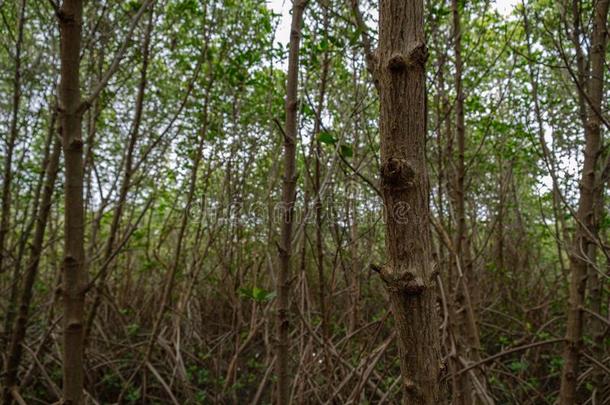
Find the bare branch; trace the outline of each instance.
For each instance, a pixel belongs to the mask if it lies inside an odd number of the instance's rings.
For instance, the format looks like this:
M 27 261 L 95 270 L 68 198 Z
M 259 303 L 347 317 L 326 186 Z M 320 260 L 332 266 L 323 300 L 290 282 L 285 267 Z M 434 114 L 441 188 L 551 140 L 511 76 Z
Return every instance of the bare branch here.
M 454 375 L 460 375 L 470 370 L 497 359 L 510 354 L 530 349 L 536 347 L 558 343 L 565 341 L 565 339 L 561 338 L 557 338 L 544 341 L 535 342 L 528 344 L 516 347 L 503 351 L 477 362 L 473 363 L 468 366 L 457 371 Z M 450 376 L 449 374 L 445 376 L 442 378 L 444 379 Z
M 373 50 L 368 32 L 368 27 L 367 27 L 359 7 L 359 0 L 351 0 L 351 4 L 355 19 L 356 28 L 361 32 L 361 36 L 365 55 L 365 60 L 367 69 L 371 75 L 377 91 L 379 91 L 379 82 L 377 76 L 376 70 L 377 59 Z
M 109 68 L 104 74 L 99 82 L 88 97 L 83 100 L 77 110 L 82 113 L 88 109 L 106 86 L 114 74 L 118 69 L 121 61 L 126 51 L 128 43 L 130 42 L 133 32 L 138 24 L 139 21 L 144 13 L 155 0 L 147 0 L 140 8 L 137 13 L 133 18 L 127 33 Z

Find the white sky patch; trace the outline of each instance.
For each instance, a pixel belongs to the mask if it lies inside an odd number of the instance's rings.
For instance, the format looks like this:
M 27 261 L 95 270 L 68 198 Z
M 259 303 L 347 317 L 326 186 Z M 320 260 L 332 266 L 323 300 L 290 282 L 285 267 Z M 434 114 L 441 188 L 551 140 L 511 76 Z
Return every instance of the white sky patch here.
M 495 4 L 495 8 L 503 15 L 507 15 L 511 13 L 513 9 L 521 0 L 496 0 Z
M 288 44 L 289 40 L 291 20 L 291 14 L 290 12 L 292 4 L 292 0 L 268 0 L 267 3 L 268 7 L 274 12 L 281 15 L 281 20 L 278 25 L 275 35 L 275 40 L 280 43 L 284 45 Z

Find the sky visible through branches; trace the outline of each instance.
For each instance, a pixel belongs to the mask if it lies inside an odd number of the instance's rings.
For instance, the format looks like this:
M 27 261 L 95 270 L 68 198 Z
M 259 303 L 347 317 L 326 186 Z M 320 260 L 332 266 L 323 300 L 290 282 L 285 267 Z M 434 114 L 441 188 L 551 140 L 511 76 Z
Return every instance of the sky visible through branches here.
M 267 2 L 269 6 L 275 13 L 281 14 L 282 17 L 276 32 L 276 40 L 283 44 L 288 44 L 290 27 L 290 13 L 291 1 L 287 0 L 271 0 Z M 497 9 L 503 14 L 507 15 L 511 12 L 513 8 L 520 0 L 496 0 L 493 5 Z

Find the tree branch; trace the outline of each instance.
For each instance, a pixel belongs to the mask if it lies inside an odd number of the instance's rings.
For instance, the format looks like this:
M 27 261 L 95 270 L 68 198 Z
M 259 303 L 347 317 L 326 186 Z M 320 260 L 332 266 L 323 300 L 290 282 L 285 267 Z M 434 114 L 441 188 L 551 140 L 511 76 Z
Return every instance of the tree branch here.
M 133 18 L 127 33 L 108 70 L 103 75 L 99 82 L 88 97 L 82 101 L 78 109 L 80 113 L 85 112 L 92 104 L 106 86 L 118 68 L 127 48 L 127 46 L 138 23 L 144 13 L 155 0 L 147 0 L 140 8 L 137 13 Z
M 516 347 L 503 351 L 477 362 L 473 363 L 466 367 L 461 369 L 453 374 L 455 377 L 462 374 L 481 365 L 497 359 L 504 356 L 517 352 L 530 349 L 535 347 L 557 343 L 563 342 L 565 339 L 561 338 L 557 338 L 544 341 L 535 342 L 528 344 Z M 443 380 L 448 377 L 452 375 L 447 375 L 443 377 Z
M 361 36 L 364 49 L 365 59 L 367 69 L 371 75 L 375 86 L 379 93 L 379 82 L 377 76 L 377 68 L 376 70 L 377 60 L 374 50 L 372 48 L 371 41 L 368 34 L 368 30 L 359 6 L 359 0 L 351 0 L 351 5 L 354 15 L 356 28 L 361 32 Z
M 48 1 L 56 14 L 59 13 L 60 9 L 60 8 L 56 1 L 54 0 L 48 0 Z

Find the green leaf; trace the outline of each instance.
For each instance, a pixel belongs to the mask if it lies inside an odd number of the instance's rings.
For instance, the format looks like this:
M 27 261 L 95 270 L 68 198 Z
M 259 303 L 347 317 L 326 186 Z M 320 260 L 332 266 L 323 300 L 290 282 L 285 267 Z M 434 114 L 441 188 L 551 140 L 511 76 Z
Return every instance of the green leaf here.
M 263 301 L 266 294 L 266 291 L 260 288 L 255 286 L 252 290 L 252 295 L 253 299 L 257 301 Z
M 326 144 L 335 144 L 337 141 L 330 133 L 326 132 L 320 132 L 318 136 L 318 140 L 323 143 Z
M 509 368 L 514 372 L 517 372 L 526 370 L 527 368 L 528 367 L 526 363 L 519 361 L 514 361 L 509 364 Z
M 321 51 L 325 51 L 329 50 L 330 46 L 329 42 L 325 37 L 319 44 L 319 48 Z
M 139 10 L 142 5 L 141 1 L 137 0 L 132 0 L 125 3 L 124 2 L 124 7 L 126 11 L 131 12 L 136 12 Z
M 254 298 L 252 292 L 252 290 L 248 288 L 239 288 L 239 294 L 244 298 L 248 298 L 252 299 Z
M 127 331 L 130 336 L 133 336 L 137 334 L 140 328 L 140 326 L 136 323 L 132 323 L 127 326 Z
M 340 148 L 340 152 L 343 157 L 347 158 L 351 158 L 353 155 L 353 150 L 350 146 L 346 145 L 341 145 Z
M 277 294 L 273 291 L 267 291 L 259 287 L 255 286 L 251 288 L 240 288 L 239 291 L 240 296 L 243 298 L 251 299 L 257 302 L 271 301 Z

